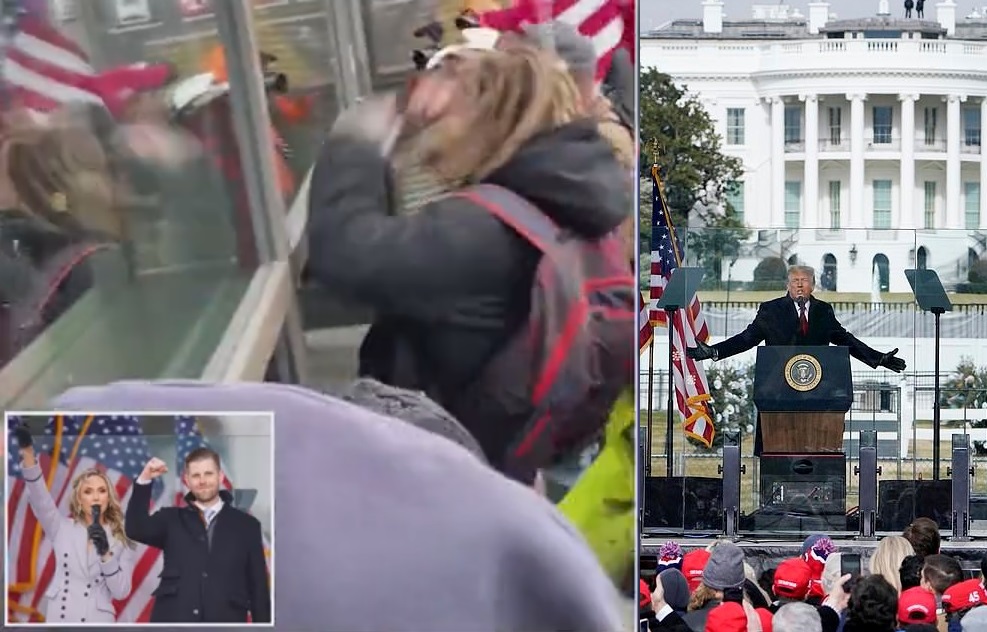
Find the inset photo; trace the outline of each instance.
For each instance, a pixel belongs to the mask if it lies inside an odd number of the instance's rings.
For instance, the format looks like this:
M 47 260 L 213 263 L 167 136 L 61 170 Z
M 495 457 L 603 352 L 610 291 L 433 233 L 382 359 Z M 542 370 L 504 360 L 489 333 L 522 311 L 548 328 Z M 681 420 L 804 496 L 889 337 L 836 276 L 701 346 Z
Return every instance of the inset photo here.
M 5 414 L 6 448 L 5 593 L 5 625 L 109 626 L 115 624 L 242 624 L 273 625 L 274 460 L 273 455 L 273 414 L 248 412 L 198 414 L 186 412 L 127 414 L 32 412 Z

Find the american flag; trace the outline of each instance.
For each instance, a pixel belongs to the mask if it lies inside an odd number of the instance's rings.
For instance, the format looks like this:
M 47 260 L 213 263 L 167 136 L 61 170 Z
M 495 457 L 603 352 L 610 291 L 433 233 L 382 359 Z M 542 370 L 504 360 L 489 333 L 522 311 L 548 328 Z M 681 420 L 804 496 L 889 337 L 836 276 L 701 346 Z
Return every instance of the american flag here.
M 582 34 L 592 39 L 598 57 L 597 80 L 602 81 L 610 68 L 612 55 L 624 45 L 633 58 L 635 53 L 634 38 L 634 2 L 630 0 L 516 0 L 512 6 L 502 10 L 483 13 L 480 17 L 482 25 L 502 31 L 516 31 L 524 23 L 541 23 L 553 20 L 558 20 L 577 27 Z
M 96 466 L 107 474 L 125 509 L 133 484 L 151 455 L 138 418 L 133 416 L 67 416 L 49 417 L 43 437 L 35 439 L 35 448 L 52 496 L 63 515 L 69 515 L 71 483 L 77 473 Z M 9 563 L 8 592 L 12 620 L 23 622 L 43 620 L 41 612 L 43 597 L 54 573 L 55 561 L 50 540 L 41 533 L 41 529 L 28 505 L 24 481 L 20 475 L 17 442 L 11 437 L 8 447 L 10 454 L 8 475 L 13 484 L 9 494 L 7 512 L 9 523 L 8 541 Z M 124 622 L 148 622 L 153 599 L 150 595 L 156 587 L 163 562 L 160 550 L 138 544 L 135 552 L 132 591 L 128 598 L 115 602 L 118 620 Z M 172 506 L 177 499 L 174 485 L 154 483 L 153 507 Z M 11 428 L 22 420 L 10 416 L 7 424 Z
M 673 345 L 672 354 L 675 391 L 678 410 L 686 420 L 684 427 L 685 433 L 704 443 L 707 447 L 711 447 L 715 431 L 708 403 L 711 399 L 708 385 L 702 365 L 687 357 L 686 348 L 696 346 L 696 339 L 705 342 L 709 337 L 708 327 L 702 314 L 699 299 L 694 296 L 688 309 L 678 310 L 673 314 Z M 668 326 L 666 312 L 655 307 L 662 295 L 672 273 L 682 263 L 682 251 L 668 212 L 660 185 L 657 167 L 652 167 L 653 193 L 651 272 L 650 276 L 651 304 L 651 322 L 657 326 Z
M 96 73 L 84 51 L 41 16 L 31 14 L 18 18 L 7 17 L 4 26 L 3 56 L 0 62 L 5 108 L 22 107 L 35 114 L 44 114 L 55 110 L 64 104 L 76 102 L 102 104 L 103 100 L 94 85 Z
M 650 320 L 649 307 L 648 301 L 643 292 L 639 295 L 640 301 L 640 307 L 638 319 L 639 329 L 639 352 L 643 352 L 646 349 L 653 339 L 654 328 Z

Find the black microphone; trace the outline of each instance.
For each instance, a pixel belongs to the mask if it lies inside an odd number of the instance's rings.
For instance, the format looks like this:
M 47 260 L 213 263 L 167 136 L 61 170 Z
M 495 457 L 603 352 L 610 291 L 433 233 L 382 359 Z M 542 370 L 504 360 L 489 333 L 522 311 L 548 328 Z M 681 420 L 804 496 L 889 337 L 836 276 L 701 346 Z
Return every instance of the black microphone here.
M 800 309 L 804 307 L 806 302 L 806 301 L 805 297 L 800 295 L 796 299 L 797 304 Z
M 99 524 L 101 509 L 99 505 L 94 504 L 91 508 L 92 516 L 92 524 Z

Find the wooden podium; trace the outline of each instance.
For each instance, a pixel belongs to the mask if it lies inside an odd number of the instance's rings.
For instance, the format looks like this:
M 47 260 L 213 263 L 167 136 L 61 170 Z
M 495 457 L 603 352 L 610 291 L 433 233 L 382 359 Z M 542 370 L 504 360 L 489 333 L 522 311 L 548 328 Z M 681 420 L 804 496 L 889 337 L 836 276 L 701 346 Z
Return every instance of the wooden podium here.
M 754 400 L 758 409 L 764 454 L 813 454 L 842 452 L 845 414 L 851 407 L 853 395 L 848 348 L 833 346 L 768 346 L 758 348 L 755 371 Z

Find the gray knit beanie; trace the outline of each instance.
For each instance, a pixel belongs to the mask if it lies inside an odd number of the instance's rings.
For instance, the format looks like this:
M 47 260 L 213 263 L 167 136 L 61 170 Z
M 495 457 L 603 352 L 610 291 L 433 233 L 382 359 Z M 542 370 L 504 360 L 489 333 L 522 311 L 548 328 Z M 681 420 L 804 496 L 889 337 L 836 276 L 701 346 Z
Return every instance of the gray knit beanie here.
M 744 565 L 744 555 L 741 549 L 731 542 L 722 542 L 712 549 L 710 558 L 704 569 L 701 582 L 712 589 L 721 591 L 730 588 L 736 588 L 742 586 L 745 580 Z

